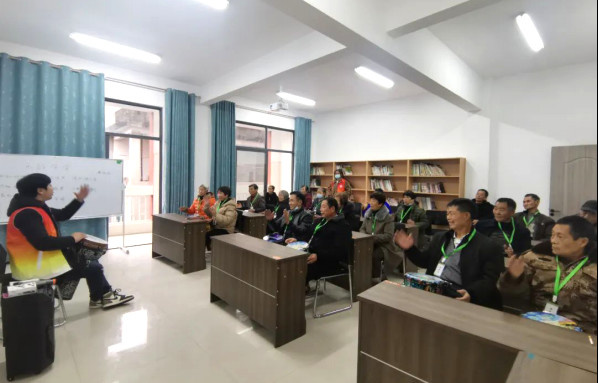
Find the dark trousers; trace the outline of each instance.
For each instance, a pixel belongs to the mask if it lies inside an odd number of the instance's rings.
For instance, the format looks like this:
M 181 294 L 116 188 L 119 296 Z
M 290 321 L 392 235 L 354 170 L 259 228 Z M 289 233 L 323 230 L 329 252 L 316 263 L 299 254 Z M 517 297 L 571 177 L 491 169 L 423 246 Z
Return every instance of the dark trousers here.
M 206 233 L 206 245 L 209 251 L 210 249 L 211 251 L 211 238 L 215 236 L 230 234 L 229 233 L 227 230 L 223 229 L 214 229 Z
M 319 260 L 314 263 L 307 265 L 307 269 L 306 284 L 310 281 L 319 279 L 323 277 L 337 274 L 340 272 L 341 268 L 338 262 L 326 262 Z
M 85 277 L 90 293 L 90 299 L 96 301 L 102 299 L 104 294 L 112 290 L 111 286 L 105 278 L 103 266 L 96 260 L 78 264 L 71 264 L 72 270 L 56 278 L 59 285 L 69 280 L 78 280 Z

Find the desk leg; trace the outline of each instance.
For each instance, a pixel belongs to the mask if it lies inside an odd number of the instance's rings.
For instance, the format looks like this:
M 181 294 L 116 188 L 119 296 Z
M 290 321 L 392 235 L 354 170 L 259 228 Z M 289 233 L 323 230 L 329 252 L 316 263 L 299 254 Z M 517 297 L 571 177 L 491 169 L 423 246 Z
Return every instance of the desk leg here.
M 210 294 L 210 303 L 213 303 L 220 300 L 222 299 L 217 296 L 211 293 Z
M 162 257 L 161 256 L 161 255 L 157 253 L 152 251 L 152 258 Z
M 354 245 L 354 259 L 352 273 L 353 271 L 353 301 L 357 302 L 357 295 L 368 289 L 372 286 L 372 274 L 373 240 L 356 241 Z

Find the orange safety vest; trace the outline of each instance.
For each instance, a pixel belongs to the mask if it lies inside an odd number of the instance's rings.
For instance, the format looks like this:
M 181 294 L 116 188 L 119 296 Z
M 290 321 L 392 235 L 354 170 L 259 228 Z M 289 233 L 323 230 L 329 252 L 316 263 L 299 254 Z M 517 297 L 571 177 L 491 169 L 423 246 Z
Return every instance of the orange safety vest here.
M 23 234 L 14 224 L 14 220 L 17 214 L 26 209 L 31 209 L 40 214 L 44 226 L 49 236 L 57 237 L 57 230 L 50 216 L 44 209 L 35 207 L 26 207 L 16 211 L 10 216 L 7 228 L 6 240 L 7 248 L 9 254 L 12 277 L 17 280 L 25 280 L 37 278 L 44 279 L 50 279 L 68 272 L 71 268 L 68 263 L 61 250 L 55 250 L 43 251 L 35 249 Z

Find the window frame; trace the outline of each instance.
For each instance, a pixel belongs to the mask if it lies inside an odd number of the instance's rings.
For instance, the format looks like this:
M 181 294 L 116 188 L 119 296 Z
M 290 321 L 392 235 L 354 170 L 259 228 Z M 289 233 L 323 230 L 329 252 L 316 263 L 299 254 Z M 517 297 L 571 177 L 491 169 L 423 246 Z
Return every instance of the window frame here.
M 263 153 L 265 158 L 264 179 L 264 190 L 267 190 L 269 173 L 269 162 L 268 153 L 273 152 L 291 154 L 291 189 L 293 188 L 294 176 L 294 162 L 295 152 L 294 154 L 295 131 L 261 124 L 248 122 L 240 120 L 235 120 L 235 130 L 238 125 L 245 125 L 263 128 L 265 129 L 265 140 L 263 148 L 240 146 L 236 145 L 236 133 L 235 136 L 235 143 L 236 155 L 240 151 L 256 152 Z M 268 149 L 269 138 L 268 133 L 269 130 L 274 130 L 292 133 L 292 138 L 291 151 L 278 149 Z M 280 184 L 276 186 L 280 188 Z

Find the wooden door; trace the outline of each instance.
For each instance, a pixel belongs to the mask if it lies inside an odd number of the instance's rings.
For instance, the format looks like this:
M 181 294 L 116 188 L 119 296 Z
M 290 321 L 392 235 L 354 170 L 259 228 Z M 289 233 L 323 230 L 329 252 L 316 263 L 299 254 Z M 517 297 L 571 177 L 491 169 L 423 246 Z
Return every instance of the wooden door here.
M 597 193 L 597 145 L 585 145 L 578 146 L 552 147 L 551 177 L 550 214 L 555 220 L 567 215 L 577 214 L 582 204 L 586 201 L 592 199 L 596 199 Z

